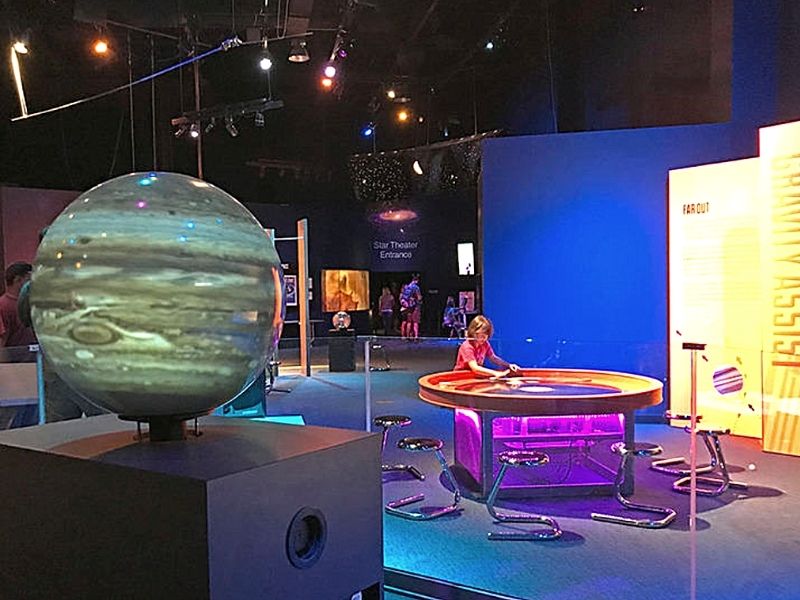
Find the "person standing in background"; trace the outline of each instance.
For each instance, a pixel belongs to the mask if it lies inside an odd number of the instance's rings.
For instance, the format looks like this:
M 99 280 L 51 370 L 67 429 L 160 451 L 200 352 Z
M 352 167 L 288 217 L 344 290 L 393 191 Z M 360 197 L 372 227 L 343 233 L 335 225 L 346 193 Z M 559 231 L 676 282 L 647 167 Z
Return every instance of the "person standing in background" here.
M 0 298 L 0 346 L 5 347 L 27 346 L 36 343 L 36 338 L 32 328 L 24 323 L 20 318 L 18 310 L 18 302 L 21 288 L 29 281 L 32 270 L 32 264 L 21 262 L 17 262 L 9 266 L 5 272 L 5 292 Z
M 384 286 L 382 289 L 382 294 L 379 299 L 379 310 L 383 325 L 385 336 L 391 335 L 394 310 L 395 300 L 388 286 Z
M 405 307 L 406 317 L 406 326 L 404 338 L 414 341 L 419 339 L 419 326 L 421 314 L 422 295 L 419 283 L 419 274 L 414 274 L 411 281 L 405 287 L 401 295 L 401 306 Z

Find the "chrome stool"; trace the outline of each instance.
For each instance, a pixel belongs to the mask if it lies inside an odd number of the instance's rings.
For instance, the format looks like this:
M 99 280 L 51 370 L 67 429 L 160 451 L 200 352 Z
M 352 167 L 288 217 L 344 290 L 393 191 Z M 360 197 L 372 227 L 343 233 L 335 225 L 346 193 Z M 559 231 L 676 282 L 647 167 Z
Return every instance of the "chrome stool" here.
M 549 464 L 549 455 L 539 452 L 521 450 L 501 452 L 498 456 L 500 467 L 486 502 L 486 508 L 496 523 L 525 523 L 546 525 L 549 529 L 516 533 L 506 532 L 488 532 L 488 540 L 524 540 L 541 541 L 559 539 L 562 535 L 562 531 L 554 518 L 528 513 L 513 514 L 496 512 L 494 505 L 497 495 L 506 472 L 509 467 L 536 467 Z
M 382 441 L 382 458 L 385 451 L 389 430 L 393 427 L 404 427 L 412 423 L 410 417 L 402 415 L 384 415 L 373 418 L 373 426 L 379 426 L 383 428 Z M 412 465 L 398 464 L 392 465 L 382 464 L 381 468 L 383 472 L 404 471 L 409 473 L 416 478 L 420 480 L 425 480 L 425 475 Z
M 634 457 L 648 457 L 658 455 L 663 451 L 661 447 L 653 444 L 635 444 L 631 447 L 627 447 L 624 442 L 616 442 L 611 447 L 612 452 L 619 454 L 621 458 L 614 485 L 616 499 L 627 509 L 656 513 L 663 516 L 659 520 L 644 519 L 637 519 L 628 517 L 598 513 L 590 513 L 593 520 L 651 529 L 667 527 L 675 518 L 677 513 L 672 509 L 636 503 L 629 500 L 623 496 L 621 491 L 624 484 L 626 468 L 629 460 Z
M 686 463 L 685 457 L 666 458 L 652 461 L 650 465 L 650 469 L 662 473 L 680 477 L 684 476 L 691 475 L 691 469 L 674 468 L 674 465 Z M 695 470 L 696 474 L 706 474 L 712 472 L 715 467 L 715 458 L 713 450 L 707 439 L 705 439 L 711 462 L 708 464 L 697 466 Z M 691 421 L 691 415 L 672 413 L 667 411 L 665 415 L 667 419 L 682 421 Z M 698 424 L 702 419 L 702 415 L 697 415 L 696 420 Z
M 443 441 L 435 438 L 403 438 L 397 444 L 398 448 L 412 452 L 434 452 L 447 478 L 454 490 L 454 499 L 451 505 L 440 507 L 428 507 L 428 511 L 413 512 L 401 510 L 401 507 L 423 501 L 426 496 L 422 493 L 413 495 L 387 503 L 385 509 L 387 513 L 404 518 L 414 520 L 429 520 L 462 510 L 459 505 L 461 496 L 459 488 L 442 452 Z
M 695 433 L 701 436 L 710 456 L 710 463 L 707 469 L 701 471 L 699 467 L 697 471 L 706 475 L 696 477 L 696 483 L 711 487 L 697 487 L 696 494 L 706 496 L 718 496 L 725 492 L 730 487 L 741 489 L 747 489 L 747 484 L 731 481 L 726 462 L 722 450 L 719 436 L 730 434 L 730 429 L 716 428 L 709 426 L 698 426 Z M 672 484 L 673 490 L 682 493 L 691 493 L 691 470 L 687 472 Z M 706 474 L 716 471 L 718 468 L 720 477 L 711 477 Z M 691 433 L 690 427 L 686 427 L 687 433 Z

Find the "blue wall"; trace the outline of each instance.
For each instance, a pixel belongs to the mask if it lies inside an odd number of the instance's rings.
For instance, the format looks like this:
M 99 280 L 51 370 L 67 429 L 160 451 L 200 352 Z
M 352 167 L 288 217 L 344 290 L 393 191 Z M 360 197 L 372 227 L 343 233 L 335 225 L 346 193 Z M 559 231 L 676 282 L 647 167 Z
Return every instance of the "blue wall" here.
M 731 122 L 723 124 L 532 136 L 486 140 L 483 149 L 483 197 L 482 216 L 484 291 L 484 311 L 494 320 L 498 351 L 521 363 L 556 366 L 617 369 L 647 374 L 666 380 L 667 361 L 667 182 L 670 169 L 748 157 L 757 154 L 757 127 L 780 120 L 777 98 L 777 2 L 735 1 Z
M 521 364 L 616 369 L 666 378 L 667 288 L 667 177 L 670 169 L 754 155 L 757 131 L 752 131 L 749 145 L 736 145 L 734 139 L 745 139 L 730 125 L 708 125 L 494 139 L 485 141 L 483 157 L 483 201 L 484 309 L 495 325 L 498 353 Z

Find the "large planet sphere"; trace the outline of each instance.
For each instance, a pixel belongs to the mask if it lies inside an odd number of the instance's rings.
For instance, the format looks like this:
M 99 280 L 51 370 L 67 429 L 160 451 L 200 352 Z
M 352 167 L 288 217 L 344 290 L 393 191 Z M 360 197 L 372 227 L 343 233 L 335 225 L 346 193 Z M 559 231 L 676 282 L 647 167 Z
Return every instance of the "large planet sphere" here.
M 72 388 L 96 405 L 129 418 L 200 415 L 232 399 L 253 381 L 263 367 L 281 326 L 281 264 L 271 240 L 252 214 L 229 194 L 201 180 L 172 172 L 132 173 L 103 183 L 78 196 L 53 222 L 38 249 L 31 286 L 32 322 L 47 361 Z

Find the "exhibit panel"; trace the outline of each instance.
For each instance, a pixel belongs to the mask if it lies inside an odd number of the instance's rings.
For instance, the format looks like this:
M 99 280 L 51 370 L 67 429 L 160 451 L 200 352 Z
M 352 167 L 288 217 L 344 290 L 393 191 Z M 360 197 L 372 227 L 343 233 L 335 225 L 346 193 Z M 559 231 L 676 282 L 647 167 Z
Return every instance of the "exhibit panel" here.
M 759 215 L 758 186 L 759 158 L 741 160 L 669 171 L 669 328 L 670 410 L 680 414 L 689 413 L 690 371 L 689 355 L 682 347 L 682 342 L 699 342 L 709 345 L 698 366 L 697 387 L 697 412 L 708 422 L 731 428 L 734 434 L 761 438 L 761 321 L 759 317 L 761 305 L 759 245 Z M 742 385 L 723 386 L 717 383 L 728 376 Z
M 794 122 L 760 129 L 760 157 L 669 171 L 669 297 L 671 409 L 679 413 L 688 413 L 689 359 L 681 348 L 684 342 L 707 344 L 697 368 L 697 407 L 705 422 L 731 429 L 733 433 L 760 438 L 763 450 L 800 455 L 800 361 L 797 350 L 800 286 L 800 238 L 797 225 L 798 201 L 800 194 L 800 123 Z

